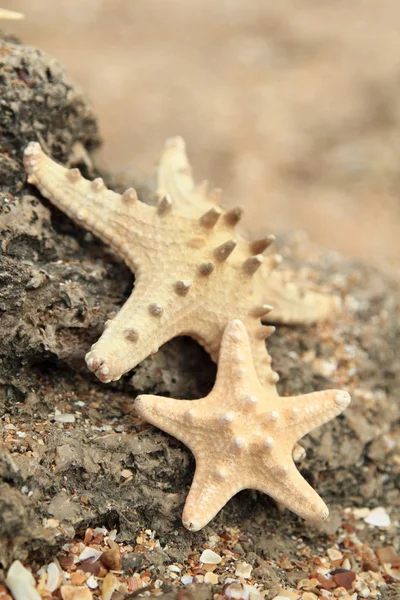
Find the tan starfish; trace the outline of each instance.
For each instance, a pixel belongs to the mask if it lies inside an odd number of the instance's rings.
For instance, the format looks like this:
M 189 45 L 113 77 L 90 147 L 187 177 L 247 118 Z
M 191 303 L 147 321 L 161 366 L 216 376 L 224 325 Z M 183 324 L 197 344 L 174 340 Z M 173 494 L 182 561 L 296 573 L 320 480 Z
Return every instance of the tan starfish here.
M 349 393 L 337 390 L 328 390 L 292 397 L 279 398 L 274 385 L 261 386 L 255 370 L 249 340 L 244 324 L 239 320 L 234 320 L 226 328 L 221 345 L 216 383 L 210 394 L 205 398 L 189 401 L 146 395 L 138 397 L 134 406 L 141 417 L 180 440 L 192 450 L 196 460 L 196 471 L 183 513 L 183 524 L 190 530 L 197 531 L 206 525 L 226 503 L 229 499 L 242 489 L 251 488 L 268 494 L 304 519 L 317 520 L 326 519 L 329 513 L 327 506 L 296 469 L 292 457 L 292 450 L 295 443 L 307 433 L 341 413 L 350 403 Z
M 311 292 L 303 293 L 293 284 L 284 285 L 279 275 L 272 273 L 281 260 L 279 255 L 264 256 L 263 251 L 274 241 L 274 235 L 250 242 L 243 239 L 234 229 L 242 213 L 237 209 L 225 210 L 215 203 L 217 194 L 206 195 L 204 186 L 196 189 L 190 175 L 184 144 L 179 137 L 168 143 L 159 167 L 158 184 L 163 193 L 158 206 L 154 207 L 140 202 L 131 187 L 121 195 L 107 189 L 100 178 L 90 182 L 83 178 L 78 169 L 68 170 L 46 156 L 38 143 L 33 142 L 26 148 L 24 160 L 29 182 L 37 186 L 43 195 L 75 221 L 99 237 L 120 255 L 136 275 L 135 287 L 130 297 L 116 317 L 106 323 L 106 329 L 86 357 L 88 366 L 104 382 L 116 380 L 173 337 L 187 334 L 195 339 L 217 360 L 223 330 L 232 319 L 239 318 L 244 322 L 250 335 L 256 368 L 261 381 L 275 383 L 279 376 L 272 371 L 264 340 L 272 333 L 273 328 L 261 325 L 260 318 L 267 318 L 274 302 L 273 320 L 284 322 L 310 322 L 327 317 L 337 308 L 336 299 Z M 172 209 L 176 201 L 177 210 Z

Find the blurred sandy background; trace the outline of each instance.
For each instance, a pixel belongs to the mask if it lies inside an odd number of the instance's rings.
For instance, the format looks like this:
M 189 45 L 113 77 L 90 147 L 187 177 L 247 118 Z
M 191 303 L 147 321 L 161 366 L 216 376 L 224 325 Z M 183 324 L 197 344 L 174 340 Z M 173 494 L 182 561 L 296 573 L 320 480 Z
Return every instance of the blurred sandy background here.
M 400 0 L 158 0 L 1 0 L 1 6 L 26 13 L 25 22 L 4 22 L 1 27 L 56 56 L 84 88 L 96 107 L 105 143 L 103 151 L 109 165 L 116 171 L 132 168 L 150 176 L 165 138 L 177 134 L 185 137 L 197 179 L 209 178 L 213 184 L 223 187 L 226 204 L 247 206 L 247 224 L 256 234 L 299 228 L 320 244 L 346 254 L 397 263 L 400 247 Z

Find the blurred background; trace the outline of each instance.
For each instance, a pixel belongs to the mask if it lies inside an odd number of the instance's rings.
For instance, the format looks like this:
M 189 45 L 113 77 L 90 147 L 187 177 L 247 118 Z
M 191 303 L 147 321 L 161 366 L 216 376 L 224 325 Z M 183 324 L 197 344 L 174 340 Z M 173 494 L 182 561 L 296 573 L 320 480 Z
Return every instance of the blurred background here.
M 103 153 L 112 171 L 132 170 L 147 177 L 151 175 L 165 138 L 177 134 L 185 137 L 196 180 L 210 179 L 213 184 L 224 189 L 224 202 L 229 205 L 243 204 L 247 210 L 246 225 L 256 234 L 301 228 L 318 244 L 345 254 L 391 264 L 398 263 L 400 241 L 400 0 L 291 0 L 87 0 L 0 0 L 1 7 L 23 12 L 26 21 L 1 23 L 3 29 L 57 57 L 87 93 L 96 109 L 104 141 Z

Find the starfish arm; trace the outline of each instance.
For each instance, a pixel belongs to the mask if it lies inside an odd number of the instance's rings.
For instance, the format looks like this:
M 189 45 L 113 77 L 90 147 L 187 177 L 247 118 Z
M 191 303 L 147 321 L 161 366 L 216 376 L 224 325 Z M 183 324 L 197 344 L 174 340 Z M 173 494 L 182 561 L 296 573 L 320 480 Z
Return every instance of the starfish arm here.
M 200 456 L 196 455 L 196 468 L 194 478 L 183 510 L 182 521 L 185 527 L 192 531 L 197 531 L 207 525 L 231 498 L 243 488 L 238 483 L 228 468 L 224 465 L 213 464 L 215 457 L 206 458 L 204 454 Z
M 316 521 L 325 520 L 329 515 L 329 511 L 326 505 L 314 489 L 308 483 L 299 472 L 294 464 L 289 452 L 285 461 L 283 458 L 274 470 L 269 469 L 265 472 L 260 474 L 249 486 L 267 494 L 296 514 L 306 520 Z
M 228 385 L 235 389 L 242 388 L 245 394 L 249 383 L 252 382 L 253 389 L 252 393 L 262 393 L 261 381 L 263 385 L 267 387 L 269 392 L 277 396 L 275 384 L 280 377 L 271 369 L 271 360 L 265 346 L 264 339 L 260 339 L 259 330 L 267 329 L 259 325 L 253 336 L 251 331 L 252 344 L 250 343 L 248 331 L 242 321 L 235 319 L 228 324 L 223 335 L 218 362 L 218 370 L 215 390 L 226 390 Z
M 107 189 L 101 178 L 89 181 L 82 177 L 78 169 L 68 169 L 49 158 L 42 150 L 39 144 L 32 141 L 27 147 L 24 154 L 24 163 L 28 176 L 28 182 L 36 186 L 44 196 L 79 225 L 90 231 L 114 249 L 125 261 L 130 267 L 135 268 L 136 264 L 132 255 L 140 252 L 140 245 L 136 243 L 139 237 L 147 236 L 153 227 L 155 209 L 137 200 L 136 192 L 132 188 L 121 195 Z
M 305 290 L 299 285 L 293 282 L 285 282 L 285 272 L 280 271 L 269 273 L 268 277 L 265 281 L 263 294 L 266 299 L 274 308 L 272 312 L 265 317 L 265 321 L 269 322 L 287 324 L 307 324 L 322 321 L 332 317 L 340 311 L 341 303 L 340 298 L 336 296 L 325 295 L 320 293 L 309 290 Z
M 183 400 L 178 400 L 166 397 L 151 395 L 141 395 L 136 398 L 134 406 L 139 415 L 148 422 L 183 442 L 186 446 L 190 447 L 192 435 L 194 436 L 197 428 L 193 420 L 193 407 L 197 401 Z
M 339 390 L 324 390 L 293 397 L 281 398 L 281 411 L 286 417 L 285 421 L 288 436 L 296 442 L 305 435 L 317 427 L 329 421 L 344 411 L 351 401 L 351 397 L 347 392 Z
M 174 296 L 174 283 L 164 279 L 160 281 L 159 277 L 154 277 L 151 281 L 148 275 L 139 273 L 133 292 L 122 308 L 115 317 L 107 322 L 104 332 L 86 356 L 87 365 L 103 383 L 118 379 L 150 355 L 156 353 L 161 346 L 172 338 L 182 334 L 181 324 L 192 310 L 192 298 L 178 296 L 171 301 L 170 296 Z
M 191 174 L 191 167 L 186 152 L 186 148 L 184 140 L 180 137 L 167 139 L 157 170 L 157 193 L 161 197 L 167 194 L 173 198 L 174 204 L 180 213 L 190 216 L 195 217 L 204 213 L 215 205 L 213 201 L 207 197 L 207 185 L 196 187 Z
M 267 337 L 270 333 L 268 330 L 272 330 L 275 328 L 269 327 L 258 326 L 255 334 L 253 335 L 248 329 L 250 335 L 252 352 L 254 363 L 258 378 L 265 391 L 277 397 L 276 383 L 279 381 L 279 374 L 273 370 L 271 364 L 271 357 L 268 352 L 263 337 Z M 258 331 L 261 335 L 261 339 L 257 339 L 257 333 Z
M 245 394 L 251 382 L 253 388 L 252 393 L 257 393 L 261 392 L 261 385 L 258 380 L 257 373 L 254 364 L 253 354 L 249 339 L 249 336 L 243 322 L 238 319 L 234 319 L 227 325 L 222 338 L 218 362 L 218 369 L 216 381 L 214 389 L 216 394 L 223 394 L 225 397 L 229 391 L 236 391 L 241 390 Z M 267 362 L 268 355 L 264 345 L 263 356 Z M 269 375 L 273 373 L 269 366 L 266 361 L 266 367 L 270 370 Z M 270 386 L 274 387 L 272 380 Z

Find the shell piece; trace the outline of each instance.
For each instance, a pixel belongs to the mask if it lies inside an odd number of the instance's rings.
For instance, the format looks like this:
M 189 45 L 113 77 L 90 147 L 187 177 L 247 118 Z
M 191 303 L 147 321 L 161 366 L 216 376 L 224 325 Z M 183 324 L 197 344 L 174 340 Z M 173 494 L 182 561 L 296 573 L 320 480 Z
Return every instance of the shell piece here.
M 56 163 L 44 154 L 38 143 L 32 141 L 25 150 L 24 161 L 29 183 L 37 186 L 42 194 L 70 217 L 112 247 L 135 273 L 135 286 L 131 296 L 88 353 L 86 359 L 88 366 L 104 383 L 118 379 L 176 335 L 190 335 L 200 342 L 216 362 L 224 329 L 233 318 L 240 318 L 245 324 L 250 335 L 257 372 L 262 382 L 272 382 L 271 360 L 265 347 L 265 340 L 274 329 L 262 328 L 259 320 L 264 304 L 275 306 L 272 314 L 263 314 L 262 319 L 286 322 L 311 322 L 333 313 L 333 300 L 312 292 L 304 294 L 292 283 L 285 284 L 280 272 L 273 271 L 280 260 L 273 257 L 253 253 L 254 248 L 260 251 L 272 240 L 271 236 L 250 244 L 233 229 L 240 212 L 235 209 L 227 211 L 214 203 L 219 193 L 215 190 L 209 194 L 205 185 L 195 187 L 182 138 L 172 138 L 167 144 L 158 169 L 158 192 L 161 199 L 158 208 L 140 202 L 132 188 L 121 195 L 107 189 L 101 179 L 90 181 Z M 190 288 L 183 282 L 190 282 Z
M 350 396 L 346 391 L 328 390 L 292 397 L 279 397 L 273 381 L 262 387 L 255 371 L 252 348 L 246 329 L 240 320 L 235 319 L 226 328 L 221 345 L 215 386 L 207 397 L 197 400 L 179 400 L 149 395 L 139 396 L 135 402 L 135 407 L 140 416 L 180 440 L 192 450 L 196 460 L 196 471 L 183 513 L 183 523 L 189 530 L 197 531 L 209 522 L 233 495 L 245 488 L 257 489 L 269 495 L 303 518 L 318 521 L 326 519 L 329 513 L 324 502 L 299 473 L 292 459 L 293 448 L 296 442 L 307 433 L 338 415 L 350 404 Z M 216 563 L 217 559 L 211 551 L 205 550 L 200 560 L 205 563 Z M 293 419 L 293 407 L 297 409 Z M 242 367 L 239 374 L 237 364 Z
M 15 600 L 41 600 L 41 596 L 36 589 L 36 585 L 35 580 L 31 572 L 24 567 L 20 561 L 16 560 L 11 565 L 7 573 L 5 581 Z

